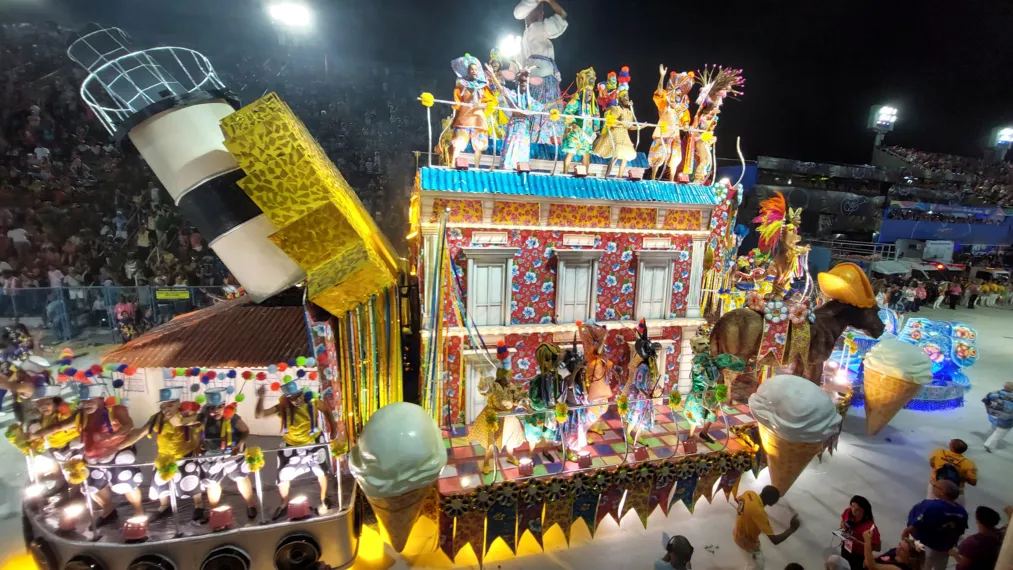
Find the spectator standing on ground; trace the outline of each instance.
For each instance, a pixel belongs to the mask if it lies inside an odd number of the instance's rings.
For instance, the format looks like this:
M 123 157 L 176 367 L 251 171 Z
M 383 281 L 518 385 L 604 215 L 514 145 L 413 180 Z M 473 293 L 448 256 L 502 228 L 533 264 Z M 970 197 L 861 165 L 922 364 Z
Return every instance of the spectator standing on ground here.
M 954 439 L 949 442 L 949 449 L 940 448 L 933 452 L 930 458 L 930 482 L 926 499 L 932 499 L 937 494 L 933 486 L 938 480 L 948 480 L 957 485 L 960 495 L 956 500 L 960 505 L 965 505 L 964 484 L 977 485 L 977 468 L 974 461 L 962 455 L 969 449 L 965 441 L 958 439 Z
M 976 282 L 972 280 L 967 287 L 967 291 L 969 296 L 967 306 L 970 309 L 974 309 L 977 300 L 979 296 L 979 286 Z
M 761 534 L 766 534 L 774 545 L 780 544 L 794 533 L 800 525 L 797 515 L 792 517 L 789 527 L 784 533 L 775 535 L 764 507 L 777 504 L 780 498 L 780 493 L 778 489 L 772 486 L 765 486 L 759 494 L 748 490 L 737 498 L 737 516 L 733 534 L 734 541 L 741 551 L 745 559 L 745 570 L 761 570 L 765 567 L 759 539 Z
M 979 506 L 975 512 L 975 516 L 978 532 L 964 539 L 957 548 L 950 551 L 950 556 L 957 560 L 956 570 L 968 570 L 991 569 L 995 567 L 1003 540 L 1003 535 L 996 528 L 1000 520 L 1000 514 L 987 506 Z
M 932 483 L 934 498 L 924 500 L 913 507 L 908 516 L 908 525 L 902 533 L 902 538 L 912 537 L 926 547 L 924 570 L 945 570 L 952 549 L 957 545 L 961 536 L 968 529 L 968 518 L 966 510 L 956 502 L 961 494 L 957 484 L 947 480 L 937 480 Z
M 992 425 L 991 430 L 984 443 L 985 450 L 990 453 L 998 446 L 1013 427 L 1013 382 L 1006 382 L 1001 390 L 987 394 L 983 400 L 989 421 Z
M 936 287 L 936 294 L 933 306 L 933 309 L 939 309 L 942 303 L 945 299 L 950 285 L 947 281 L 943 280 L 944 281 L 940 281 Z
M 948 292 L 949 298 L 949 305 L 951 310 L 955 310 L 961 298 L 962 292 L 962 285 L 956 280 L 949 284 L 949 288 Z
M 662 559 L 655 561 L 654 566 L 654 570 L 666 570 L 670 569 L 683 570 L 688 570 L 694 550 L 687 538 L 681 535 L 677 535 L 670 538 L 664 533 L 666 553 Z

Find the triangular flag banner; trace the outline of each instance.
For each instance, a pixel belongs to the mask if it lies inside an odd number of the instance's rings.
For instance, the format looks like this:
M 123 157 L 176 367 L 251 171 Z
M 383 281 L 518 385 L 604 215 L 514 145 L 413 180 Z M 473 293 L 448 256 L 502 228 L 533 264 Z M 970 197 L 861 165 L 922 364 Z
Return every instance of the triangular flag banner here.
M 539 545 L 543 547 L 543 526 L 542 522 L 544 499 L 542 483 L 534 481 L 520 487 L 517 515 L 517 537 L 518 543 L 526 530 L 530 532 Z
M 737 495 L 737 491 L 741 478 L 742 472 L 734 468 L 730 468 L 722 474 L 718 486 L 718 491 L 722 491 L 726 493 L 726 500 L 730 500 L 732 497 Z
M 587 487 L 575 495 L 572 506 L 571 521 L 575 521 L 579 519 L 583 519 L 593 539 L 596 529 L 596 513 L 600 494 L 594 489 Z
M 619 507 L 626 490 L 614 483 L 608 486 L 601 494 L 599 500 L 595 520 L 597 528 L 606 516 L 611 516 L 618 524 L 619 520 Z
M 438 540 L 440 551 L 441 549 L 452 563 L 454 559 L 453 542 L 455 518 L 440 508 L 438 526 L 439 536 Z
M 471 544 L 477 558 L 481 565 L 484 553 L 484 536 L 486 515 L 486 511 L 478 510 L 469 510 L 457 518 L 453 542 L 453 560 L 457 555 L 466 545 Z
M 669 508 L 669 503 L 668 499 L 677 481 L 673 478 L 666 479 L 657 479 L 652 489 L 649 499 L 649 514 L 653 511 L 655 507 L 659 506 L 666 517 L 668 516 Z
M 568 493 L 556 500 L 547 501 L 545 507 L 545 512 L 542 525 L 544 531 L 549 529 L 558 524 L 569 544 L 571 526 L 573 505 L 573 496 Z
M 694 505 L 693 498 L 697 483 L 697 476 L 692 476 L 678 481 L 675 491 L 672 495 L 669 504 L 669 509 L 678 501 L 682 501 L 686 506 L 691 514 L 694 510 Z
M 438 486 L 434 485 L 431 489 L 430 493 L 427 495 L 420 510 L 420 518 L 426 518 L 435 524 L 439 524 L 440 498 Z
M 485 549 L 489 549 L 496 538 L 502 538 L 512 552 L 516 553 L 517 517 L 517 503 L 515 501 L 506 505 L 497 502 L 490 507 L 487 516 Z
M 645 529 L 647 526 L 647 519 L 650 513 L 650 509 L 649 502 L 655 479 L 655 468 L 648 464 L 637 468 L 633 473 L 633 484 L 628 487 L 626 499 L 620 518 L 624 517 L 629 510 L 634 510 L 638 515 Z
M 713 469 L 703 475 L 699 476 L 692 500 L 694 504 L 702 496 L 710 503 L 712 499 L 714 486 L 720 477 L 721 473 Z

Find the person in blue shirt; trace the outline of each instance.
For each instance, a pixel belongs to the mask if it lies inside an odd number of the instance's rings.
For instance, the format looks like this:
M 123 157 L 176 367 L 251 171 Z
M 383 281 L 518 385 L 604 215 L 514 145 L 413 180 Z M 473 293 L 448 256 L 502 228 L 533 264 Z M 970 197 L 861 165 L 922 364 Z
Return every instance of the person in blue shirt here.
M 908 525 L 902 533 L 902 538 L 912 537 L 925 547 L 926 560 L 924 566 L 925 570 L 945 570 L 949 557 L 949 551 L 956 546 L 960 538 L 968 528 L 968 516 L 966 510 L 956 502 L 960 495 L 960 490 L 956 483 L 946 480 L 935 480 L 932 484 L 936 499 L 926 499 L 913 507 L 908 516 Z
M 1006 382 L 1001 390 L 987 394 L 983 400 L 989 420 L 992 425 L 991 430 L 984 444 L 986 451 L 991 452 L 998 446 L 1013 427 L 1013 382 Z

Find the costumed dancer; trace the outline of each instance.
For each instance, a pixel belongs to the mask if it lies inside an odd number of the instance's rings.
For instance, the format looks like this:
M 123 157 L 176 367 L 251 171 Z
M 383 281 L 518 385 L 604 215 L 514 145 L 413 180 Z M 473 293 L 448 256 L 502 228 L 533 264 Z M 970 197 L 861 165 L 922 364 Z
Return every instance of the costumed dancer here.
M 658 127 L 654 129 L 648 159 L 652 172 L 652 179 L 657 180 L 662 167 L 667 168 L 669 182 L 674 182 L 683 157 L 681 138 L 681 132 L 690 125 L 689 102 L 689 95 L 695 76 L 693 72 L 678 73 L 673 70 L 665 83 L 667 68 L 662 63 L 659 67 L 660 78 L 653 99 L 659 113 Z
M 278 452 L 278 488 L 281 504 L 272 516 L 272 520 L 278 520 L 287 513 L 291 481 L 302 475 L 310 473 L 316 476 L 319 484 L 321 505 L 317 511 L 322 514 L 333 506 L 327 494 L 329 465 L 327 449 L 324 444 L 314 447 L 305 447 L 322 441 L 325 428 L 329 439 L 333 438 L 337 430 L 332 411 L 326 400 L 317 398 L 313 392 L 304 390 L 294 380 L 281 384 L 282 396 L 277 405 L 264 409 L 265 386 L 258 388 L 255 417 L 259 419 L 276 415 L 280 418 L 284 447 L 299 447 L 299 449 L 284 449 Z
M 609 430 L 608 425 L 601 419 L 607 411 L 609 402 L 613 395 L 611 386 L 612 382 L 613 363 L 604 356 L 607 331 L 605 327 L 600 325 L 583 323 L 579 320 L 576 324 L 585 351 L 584 356 L 584 367 L 586 379 L 588 400 L 592 404 L 602 404 L 592 411 L 594 417 L 601 421 L 592 420 L 587 430 L 600 435 L 604 435 L 603 424 Z
M 542 343 L 537 347 L 535 354 L 540 373 L 529 382 L 528 400 L 532 413 L 526 416 L 524 421 L 525 435 L 531 449 L 532 457 L 537 453 L 537 446 L 541 442 L 551 445 L 560 441 L 555 414 L 555 405 L 561 401 L 561 380 L 558 370 L 560 360 L 559 347 L 550 343 Z M 542 455 L 547 461 L 554 461 L 546 449 Z
M 7 344 L 4 348 L 3 360 L 0 364 L 0 404 L 2 404 L 6 393 L 11 392 L 13 399 L 13 410 L 17 421 L 23 424 L 26 420 L 24 402 L 30 401 L 35 393 L 37 376 L 48 377 L 48 368 L 50 364 L 47 360 L 31 354 L 31 350 L 25 346 L 31 346 L 31 337 L 26 338 L 16 329 L 6 329 L 5 334 L 11 344 Z
M 457 159 L 470 143 L 475 157 L 475 168 L 479 168 L 482 155 L 489 145 L 489 130 L 486 114 L 485 105 L 495 102 L 496 97 L 488 87 L 488 82 L 480 61 L 469 54 L 465 55 L 452 61 L 450 66 L 458 77 L 454 92 L 454 100 L 465 105 L 455 105 L 452 126 L 454 132 L 451 147 L 451 166 L 456 164 Z
M 156 460 L 149 490 L 149 500 L 159 502 L 159 508 L 155 516 L 156 520 L 172 513 L 170 497 L 174 488 L 177 499 L 192 498 L 194 502 L 193 520 L 200 521 L 206 517 L 200 485 L 200 467 L 196 459 L 201 443 L 201 426 L 196 413 L 182 411 L 182 386 L 163 387 L 159 392 L 159 410 L 139 429 L 132 432 L 123 445 L 132 445 L 144 437 L 153 438 L 156 444 Z M 170 462 L 174 462 L 177 467 L 171 470 L 171 475 L 161 473 Z
M 525 430 L 517 416 L 499 417 L 499 414 L 513 412 L 525 395 L 522 386 L 511 383 L 509 379 L 510 367 L 509 353 L 504 343 L 500 341 L 497 347 L 497 354 L 500 364 L 496 371 L 495 379 L 488 377 L 482 379 L 479 385 L 479 394 L 486 396 L 486 405 L 479 413 L 469 433 L 469 440 L 482 446 L 485 450 L 481 468 L 484 475 L 491 472 L 491 460 L 495 446 L 506 453 L 508 462 L 514 465 L 519 463 L 512 451 L 525 443 Z
M 635 343 L 635 350 L 641 359 L 631 379 L 624 385 L 623 394 L 628 400 L 629 409 L 626 415 L 626 429 L 628 440 L 641 445 L 645 445 L 640 439 L 640 434 L 649 431 L 654 427 L 655 415 L 655 402 L 652 400 L 660 395 L 659 390 L 664 390 L 664 383 L 657 367 L 657 351 L 661 345 L 652 342 L 648 336 L 647 326 L 644 319 L 640 319 L 637 329 L 638 337 Z
M 623 177 L 628 162 L 636 158 L 637 152 L 629 134 L 629 130 L 634 129 L 639 130 L 639 126 L 632 125 L 635 120 L 632 102 L 629 96 L 629 86 L 630 76 L 628 67 L 623 66 L 617 79 L 616 98 L 606 98 L 605 126 L 598 135 L 593 147 L 594 154 L 610 161 L 604 177 L 609 177 L 616 164 L 619 164 L 618 177 Z M 603 99 L 599 96 L 599 105 Z M 598 90 L 601 94 L 601 85 Z
M 801 238 L 798 233 L 798 229 L 801 225 L 801 209 L 789 208 L 782 193 L 776 191 L 773 196 L 760 203 L 760 214 L 752 220 L 758 224 L 759 248 L 762 253 L 771 256 L 772 262 L 767 274 L 772 271 L 774 279 L 772 293 L 775 299 L 782 299 L 790 289 L 793 281 L 805 277 L 806 265 L 806 257 L 809 247 L 800 245 Z
M 1001 390 L 987 394 L 983 400 L 989 421 L 992 425 L 990 432 L 984 444 L 985 450 L 991 453 L 995 450 L 1013 427 L 1013 382 L 1006 382 Z
M 240 416 L 235 413 L 235 403 L 226 405 L 227 392 L 225 388 L 213 388 L 205 391 L 206 402 L 199 415 L 202 426 L 203 439 L 199 464 L 201 471 L 201 483 L 207 494 L 209 509 L 215 509 L 219 504 L 222 492 L 221 484 L 227 478 L 235 483 L 247 506 L 247 517 L 252 520 L 256 518 L 258 512 L 257 505 L 249 475 L 250 471 L 243 455 L 250 430 Z
M 561 76 L 555 62 L 554 48 L 551 40 L 560 36 L 567 28 L 566 11 L 562 9 L 556 0 L 521 0 L 514 9 L 514 18 L 525 21 L 525 29 L 522 36 L 521 56 L 524 66 L 533 68 L 530 76 L 540 79 L 539 83 L 531 82 L 531 94 L 545 109 L 558 108 L 561 100 L 560 86 Z M 559 144 L 563 132 L 560 124 L 551 120 L 546 114 L 532 117 L 531 138 L 532 143 L 553 145 Z M 543 1 L 551 7 L 555 14 L 545 19 L 542 5 Z
M 61 396 L 62 385 L 43 384 L 37 388 L 32 399 L 39 414 L 39 423 L 29 427 L 30 432 L 50 427 L 73 418 L 75 411 L 68 403 L 64 402 Z M 83 445 L 76 424 L 70 421 L 70 426 L 65 429 L 54 432 L 44 438 L 45 446 L 44 455 L 53 460 L 58 467 L 62 468 L 63 464 L 75 457 L 81 457 Z M 58 486 L 63 487 L 66 482 L 61 468 L 47 475 L 53 476 Z
M 691 341 L 693 356 L 691 374 L 692 386 L 686 400 L 684 416 L 691 424 L 689 438 L 692 439 L 699 428 L 699 438 L 708 443 L 715 443 L 709 434 L 710 428 L 722 403 L 728 400 L 728 387 L 723 383 L 722 370 L 730 370 L 740 372 L 745 369 L 745 364 L 740 358 L 727 354 L 722 354 L 715 357 L 710 356 L 710 340 L 708 334 L 700 334 L 705 330 L 701 328 Z
M 499 89 L 500 105 L 509 109 L 510 118 L 506 126 L 504 144 L 502 154 L 504 170 L 515 170 L 518 164 L 530 161 L 531 127 L 534 117 L 523 111 L 539 111 L 542 107 L 540 102 L 530 95 L 529 86 L 539 79 L 530 77 L 530 70 L 522 69 L 514 76 L 518 84 L 516 92 L 502 86 L 497 79 L 492 79 Z
M 88 477 L 82 485 L 82 492 L 92 496 L 102 509 L 96 524 L 100 526 L 119 518 L 112 498 L 113 493 L 121 494 L 131 503 L 135 516 L 144 514 L 139 486 L 143 479 L 140 469 L 129 465 L 136 461 L 136 449 L 125 442 L 135 427 L 126 407 L 118 404 L 107 406 L 104 397 L 104 386 L 97 384 L 81 384 L 79 390 L 79 408 L 76 413 L 34 433 L 33 438 L 45 438 L 57 433 L 76 427 L 81 436 L 83 456 L 88 466 Z
M 739 88 L 745 84 L 740 71 L 721 67 L 706 68 L 698 74 L 697 81 L 701 86 L 697 100 L 697 109 L 692 137 L 697 165 L 693 171 L 693 183 L 702 185 L 711 174 L 713 145 L 717 142 L 714 134 L 720 110 L 725 98 L 741 95 Z M 685 172 L 690 172 L 688 161 Z
M 576 451 L 588 445 L 587 434 L 588 427 L 598 421 L 598 408 L 588 408 L 587 381 L 585 362 L 582 355 L 578 352 L 575 333 L 572 348 L 563 355 L 563 365 L 567 373 L 562 382 L 561 393 L 561 398 L 568 408 L 567 418 L 562 427 L 562 436 L 566 449 L 566 459 L 570 461 L 578 461 Z
M 502 100 L 503 85 L 505 80 L 504 71 L 504 62 L 497 48 L 493 48 L 490 53 L 490 58 L 486 68 L 488 78 L 492 84 L 490 89 L 497 99 Z M 505 141 L 505 128 L 508 122 L 508 117 L 502 110 L 494 105 L 490 105 L 485 108 L 486 118 L 490 133 L 494 136 L 495 140 Z
M 586 170 L 590 165 L 592 145 L 595 137 L 596 123 L 599 116 L 599 111 L 595 89 L 596 75 L 593 68 L 588 68 L 578 73 L 576 80 L 577 91 L 567 104 L 564 110 L 564 114 L 578 116 L 576 119 L 566 118 L 567 127 L 562 141 L 561 148 L 565 155 L 563 169 L 565 174 L 572 174 L 571 165 L 575 156 L 579 155 Z

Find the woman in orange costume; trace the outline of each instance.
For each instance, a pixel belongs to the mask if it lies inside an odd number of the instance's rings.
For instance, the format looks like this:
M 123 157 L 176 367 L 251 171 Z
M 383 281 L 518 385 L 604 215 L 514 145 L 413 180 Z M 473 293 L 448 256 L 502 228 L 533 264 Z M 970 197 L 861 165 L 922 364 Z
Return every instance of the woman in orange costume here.
M 605 341 L 607 332 L 604 326 L 583 323 L 578 320 L 577 324 L 586 357 L 587 399 L 592 404 L 604 404 L 594 411 L 600 422 L 591 425 L 587 431 L 601 435 L 605 432 L 601 427 L 601 418 L 608 409 L 608 404 L 613 395 L 610 385 L 612 373 L 612 362 L 606 359 L 604 355 Z
M 652 171 L 652 178 L 656 180 L 660 170 L 664 165 L 667 169 L 669 181 L 674 181 L 682 158 L 681 130 L 689 126 L 690 122 L 689 107 L 689 92 L 693 84 L 694 72 L 679 73 L 671 72 L 666 85 L 664 82 L 667 69 L 664 65 L 659 65 L 660 75 L 658 85 L 652 98 L 659 111 L 659 126 L 655 128 L 648 158 Z
M 479 168 L 482 155 L 488 147 L 489 141 L 488 126 L 485 105 L 495 104 L 496 98 L 488 86 L 488 82 L 479 60 L 469 54 L 451 61 L 451 66 L 458 78 L 454 93 L 455 101 L 466 105 L 455 105 L 452 125 L 454 133 L 451 145 L 451 165 L 455 165 L 457 159 L 470 142 L 475 156 L 474 168 Z

